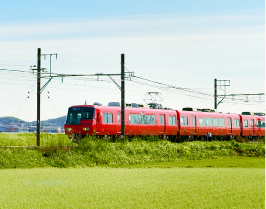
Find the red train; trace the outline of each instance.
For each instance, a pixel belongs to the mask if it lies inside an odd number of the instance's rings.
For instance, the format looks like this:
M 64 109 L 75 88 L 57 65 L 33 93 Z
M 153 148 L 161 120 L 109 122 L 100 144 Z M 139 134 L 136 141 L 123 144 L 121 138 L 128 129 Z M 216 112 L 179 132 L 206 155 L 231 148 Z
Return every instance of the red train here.
M 167 138 L 174 141 L 195 140 L 209 140 L 219 138 L 231 139 L 237 136 L 250 138 L 265 137 L 265 116 L 261 115 L 248 115 L 228 114 L 213 112 L 209 112 L 195 111 L 191 108 L 184 108 L 182 111 L 174 110 L 127 107 L 125 109 L 125 135 L 130 136 L 136 136 L 155 135 Z M 121 107 L 112 106 L 86 105 L 70 106 L 69 108 L 67 118 L 64 128 L 65 130 L 65 134 L 69 135 L 73 140 L 87 135 L 108 136 L 115 136 L 121 135 Z

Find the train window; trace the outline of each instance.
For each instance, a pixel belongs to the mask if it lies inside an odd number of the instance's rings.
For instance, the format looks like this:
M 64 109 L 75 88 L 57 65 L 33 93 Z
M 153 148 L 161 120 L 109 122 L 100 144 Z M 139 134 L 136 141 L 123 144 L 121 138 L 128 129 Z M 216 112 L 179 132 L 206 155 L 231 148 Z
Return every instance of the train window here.
M 219 119 L 217 118 L 213 118 L 213 126 L 219 126 Z
M 166 116 L 162 115 L 159 115 L 159 124 L 163 124 L 164 126 L 165 122 L 165 118 L 164 117 Z
M 257 127 L 261 128 L 265 128 L 265 121 L 257 121 Z
M 82 116 L 81 113 L 69 113 L 68 115 L 67 124 L 79 124 L 82 117 L 80 116 Z
M 155 115 L 146 115 L 134 114 L 130 114 L 129 117 L 129 123 L 132 124 L 156 124 Z
M 117 113 L 117 123 L 120 123 L 120 113 Z
M 79 124 L 82 119 L 85 120 L 90 119 L 94 119 L 94 108 L 90 107 L 72 107 L 74 108 L 69 108 L 67 117 L 66 124 Z
M 181 125 L 188 125 L 188 117 L 181 117 Z
M 130 114 L 129 117 L 129 123 L 132 124 L 142 124 L 142 115 L 134 114 Z
M 208 126 L 213 126 L 213 118 L 205 118 L 205 125 Z
M 138 116 L 139 115 L 131 114 L 129 116 L 129 123 L 132 124 L 138 124 L 139 123 Z
M 231 127 L 231 118 L 227 118 L 227 126 L 230 127 Z
M 88 107 L 83 107 L 82 115 L 82 119 L 87 119 L 85 120 L 89 119 L 93 119 L 94 117 L 94 108 Z
M 169 125 L 176 125 L 176 116 L 169 116 Z M 181 119 L 181 121 L 182 121 L 182 120 Z M 183 125 L 184 125 L 184 124 L 183 123 Z
M 225 126 L 225 120 L 223 118 L 219 118 L 219 127 L 221 127 Z
M 173 125 L 177 125 L 177 121 L 176 116 L 173 116 Z
M 66 119 L 66 124 L 79 124 L 82 117 L 82 108 L 69 108 L 68 112 L 67 121 Z
M 248 127 L 248 120 L 243 120 L 243 127 Z
M 103 123 L 113 123 L 113 114 L 111 113 L 103 113 Z
M 155 115 L 143 115 L 143 118 L 144 124 L 156 124 L 155 121 L 156 123 L 155 119 Z
M 234 119 L 234 127 L 240 127 L 239 120 L 240 119 Z
M 204 118 L 199 118 L 199 126 L 206 126 L 206 119 Z
M 191 125 L 195 127 L 196 123 L 196 117 L 195 116 L 191 116 Z
M 220 127 L 225 126 L 225 120 L 222 118 L 199 118 L 199 126 L 211 126 Z
M 176 120 L 176 116 L 172 116 L 173 121 L 173 125 L 177 125 Z

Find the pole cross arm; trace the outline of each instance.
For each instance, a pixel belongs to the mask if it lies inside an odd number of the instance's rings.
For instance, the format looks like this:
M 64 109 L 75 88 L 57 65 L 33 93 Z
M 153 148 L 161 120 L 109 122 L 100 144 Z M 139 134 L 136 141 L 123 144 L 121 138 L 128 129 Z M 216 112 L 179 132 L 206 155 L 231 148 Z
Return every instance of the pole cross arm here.
M 250 96 L 256 96 L 265 95 L 265 93 L 259 93 L 257 94 L 236 94 L 222 95 L 217 95 L 217 97 L 224 97 L 217 103 L 217 107 L 227 96 L 247 96 L 245 97 Z
M 119 87 L 119 83 L 118 85 L 115 80 L 109 75 L 110 78 L 115 84 L 119 89 L 120 90 L 122 90 L 120 86 Z
M 46 87 L 52 79 L 53 78 L 52 76 L 40 90 L 40 93 L 42 93 L 42 92 Z
M 222 99 L 222 100 L 219 101 L 217 105 L 217 106 L 226 98 L 226 94 Z
M 222 97 L 229 96 L 250 96 L 251 95 L 252 96 L 265 95 L 265 93 L 260 93 L 256 94 L 236 94 L 222 95 L 217 95 L 217 96 L 221 97 L 224 96 Z

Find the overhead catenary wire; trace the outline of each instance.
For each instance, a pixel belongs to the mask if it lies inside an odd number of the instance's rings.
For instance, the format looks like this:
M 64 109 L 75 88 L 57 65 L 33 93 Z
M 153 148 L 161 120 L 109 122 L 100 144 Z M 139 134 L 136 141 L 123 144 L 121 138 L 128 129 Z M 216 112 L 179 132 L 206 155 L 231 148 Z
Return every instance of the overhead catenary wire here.
M 168 89 L 163 87 L 157 86 L 152 86 L 155 88 L 163 90 L 169 92 L 176 93 L 173 91 L 177 89 Z M 183 95 L 192 97 L 201 99 L 203 98 L 198 96 L 192 95 L 190 95 L 183 92 L 178 92 L 178 93 Z M 152 85 L 144 83 L 136 81 L 131 81 L 134 82 L 144 85 L 152 87 L 150 86 Z
M 201 94 L 203 95 L 212 97 L 214 95 L 203 92 L 198 91 L 193 89 L 187 88 L 178 87 L 171 85 L 166 84 L 148 79 L 137 76 L 133 76 L 133 78 L 136 78 L 144 80 L 155 84 L 163 86 L 163 87 L 153 85 L 154 88 L 158 88 L 167 91 L 167 89 L 174 89 L 182 91 L 185 91 L 194 94 Z M 86 76 L 86 74 L 81 74 L 71 75 L 71 74 L 67 76 L 77 76 L 76 78 L 80 80 L 84 80 L 84 79 L 88 80 L 92 80 L 94 79 L 82 78 L 82 76 Z M 3 70 L 11 72 L 15 72 L 22 73 L 20 72 L 27 73 L 29 72 L 27 71 L 18 70 L 10 69 L 0 69 L 1 70 Z M 203 98 L 193 95 L 184 94 L 182 95 L 190 96 L 196 98 Z M 146 85 L 150 86 L 151 85 L 147 83 L 143 83 L 141 84 Z M 140 84 L 140 82 L 134 80 L 132 81 Z M 19 75 L 16 77 L 25 77 L 20 75 Z M 105 80 L 104 80 L 100 80 L 102 81 L 109 82 Z M 62 74 L 59 74 L 56 76 L 60 75 Z M 96 74 L 92 74 L 90 75 L 94 75 Z M 127 67 L 126 70 L 128 71 Z M 10 84 L 12 84 L 11 82 Z M 93 87 L 92 85 L 91 87 Z M 228 100 L 227 98 L 226 100 Z M 95 80 L 96 82 L 96 79 Z
M 60 115 L 58 109 L 57 109 L 55 104 L 50 94 L 50 90 L 49 92 L 46 88 L 47 97 L 49 100 L 52 106 L 58 117 L 60 117 Z
M 36 85 L 36 81 L 35 81 L 32 86 L 30 90 L 28 91 L 27 95 L 24 99 L 16 114 L 16 117 L 18 117 L 26 103 L 28 99 L 29 99 L 33 89 Z
M 207 96 L 213 96 L 213 95 L 203 92 L 202 92 L 188 88 L 177 87 L 172 85 L 166 84 L 159 82 L 144 78 L 137 76 L 133 76 L 133 78 L 137 78 L 143 80 L 153 83 L 160 85 L 165 86 L 165 88 L 181 90 L 179 91 L 185 91 L 187 92 L 201 94 Z
M 144 85 L 148 86 L 152 86 L 152 87 L 161 89 L 168 92 L 177 93 L 172 90 L 180 90 L 175 88 L 170 89 L 166 87 L 162 87 L 154 85 L 151 85 L 147 83 L 137 81 L 133 80 L 133 82 Z M 184 95 L 184 96 L 188 96 L 200 99 L 204 99 L 202 98 L 204 97 L 200 96 L 191 95 L 179 92 L 180 93 Z M 243 101 L 243 99 L 238 99 L 239 101 Z M 81 86 L 80 84 L 76 84 L 74 85 Z M 131 82 L 129 82 L 128 85 L 131 85 Z M 187 91 L 190 92 L 194 92 L 192 91 Z M 156 84 L 159 82 L 155 82 Z M 80 78 L 83 79 L 85 78 Z M 93 87 L 95 86 L 90 86 Z M 97 88 L 99 88 L 98 86 Z M 210 96 L 212 96 L 211 94 Z M 198 94 L 198 91 L 197 92 Z
M 189 88 L 178 87 L 173 85 L 171 85 L 161 82 L 156 81 L 142 77 L 138 76 L 132 76 L 127 85 L 132 86 L 137 85 L 150 86 L 148 87 L 159 89 L 166 92 L 170 93 L 174 95 L 182 95 L 182 98 L 191 97 L 197 99 L 203 99 L 209 101 L 213 98 L 213 94 Z M 54 73 L 55 77 L 53 78 L 62 78 L 59 76 L 67 77 L 72 81 L 77 80 L 77 83 L 69 82 L 64 81 L 64 84 L 77 86 L 74 88 L 67 88 L 74 90 L 81 90 L 76 88 L 77 87 L 94 88 L 109 89 L 108 87 L 95 87 L 95 85 L 82 84 L 78 81 L 84 80 L 85 81 L 99 81 L 96 79 L 87 78 L 88 74 L 71 74 L 67 76 L 64 74 Z M 2 68 L 0 72 L 6 72 L 3 74 L 7 77 L 12 76 L 12 79 L 26 78 L 30 79 L 34 79 L 33 74 L 28 71 Z M 223 101 L 231 104 L 235 104 L 237 102 L 246 102 L 243 104 L 248 106 L 261 105 L 265 100 L 257 101 L 253 101 L 251 100 L 247 103 L 244 98 L 235 99 L 235 101 L 232 101 L 231 97 L 223 99 L 225 100 Z M 127 94 L 132 95 L 138 95 L 143 92 L 143 89 L 137 90 L 137 88 L 132 89 L 127 89 Z M 14 83 L 10 82 L 6 82 L 5 84 L 24 85 L 22 84 Z M 110 80 L 101 79 L 100 81 L 102 81 L 110 83 Z M 42 78 L 47 78 L 48 79 L 50 78 L 43 73 Z M 89 74 L 90 75 L 101 75 L 97 73 L 98 74 Z M 113 92 L 113 95 L 118 93 L 117 92 Z M 104 91 L 100 92 L 104 94 Z M 129 72 L 127 68 L 125 69 Z M 23 73 L 23 75 L 20 74 Z M 66 88 L 61 88 L 64 89 Z M 86 91 L 88 90 L 83 90 Z

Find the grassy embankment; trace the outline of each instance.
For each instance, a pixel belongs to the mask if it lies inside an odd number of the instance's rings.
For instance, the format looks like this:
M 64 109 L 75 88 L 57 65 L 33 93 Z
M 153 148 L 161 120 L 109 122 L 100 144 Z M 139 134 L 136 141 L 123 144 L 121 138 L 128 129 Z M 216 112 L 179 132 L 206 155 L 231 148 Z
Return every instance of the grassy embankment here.
M 125 141 L 109 142 L 105 140 L 100 140 L 94 137 L 87 137 L 82 140 L 78 146 L 72 147 L 41 147 L 32 149 L 24 148 L 0 148 L 0 168 L 19 168 L 54 167 L 64 168 L 69 167 L 83 167 L 106 166 L 116 167 L 168 162 L 180 162 L 190 160 L 197 160 L 218 159 L 237 156 L 250 157 L 255 157 L 264 158 L 265 152 L 265 143 L 239 143 L 234 141 L 226 142 L 220 142 L 216 141 L 210 142 L 200 142 L 200 141 L 180 143 L 174 143 L 164 140 L 159 140 L 153 137 L 147 137 L 144 139 L 135 138 L 131 142 Z M 34 134 L 20 134 L 16 136 L 13 134 L 8 135 L 0 134 L 0 146 L 9 145 L 33 146 L 35 139 Z M 41 138 L 41 144 L 52 145 L 74 145 L 74 143 L 68 140 L 66 136 L 59 134 L 43 134 Z M 11 138 L 10 142 L 7 142 L 7 136 Z M 28 138 L 28 135 L 32 136 Z
M 0 133 L 0 147 L 3 146 L 36 146 L 36 134 L 34 133 L 7 133 Z M 41 146 L 70 146 L 77 145 L 77 144 L 68 139 L 68 136 L 64 134 L 57 134 L 41 133 Z

